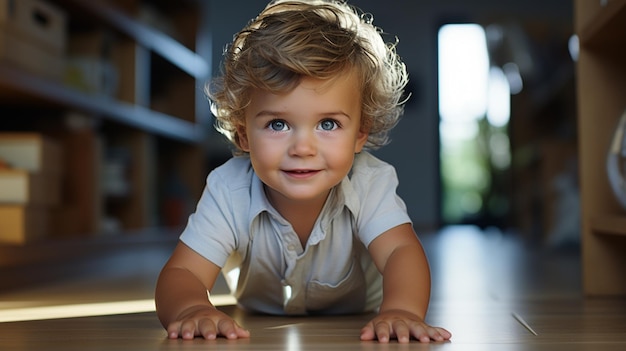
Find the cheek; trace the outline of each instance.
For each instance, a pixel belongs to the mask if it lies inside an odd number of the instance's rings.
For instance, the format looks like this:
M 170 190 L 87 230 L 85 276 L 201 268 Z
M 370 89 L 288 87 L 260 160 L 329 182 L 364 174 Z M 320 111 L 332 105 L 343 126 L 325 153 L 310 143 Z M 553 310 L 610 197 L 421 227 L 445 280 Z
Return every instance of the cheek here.
M 366 139 L 362 137 L 363 133 L 358 133 L 358 135 L 352 135 L 348 136 L 342 141 L 341 150 L 345 150 L 345 153 L 350 153 L 354 154 L 360 152 L 362 149 Z
M 283 153 L 284 148 L 279 145 L 281 144 L 265 140 L 267 139 L 249 138 L 249 149 L 250 157 L 256 162 L 258 166 L 266 166 L 273 165 L 279 163 L 280 159 L 284 152 Z
M 328 163 L 332 165 L 336 168 L 351 168 L 355 153 L 354 150 L 354 143 L 344 142 L 339 144 L 331 145 L 327 148 L 325 153 L 325 157 Z
M 257 135 L 252 134 L 248 140 L 249 144 L 250 152 L 257 154 L 257 156 L 263 157 L 265 155 L 270 153 L 274 153 L 277 148 L 276 143 L 269 139 L 264 137 L 260 137 Z

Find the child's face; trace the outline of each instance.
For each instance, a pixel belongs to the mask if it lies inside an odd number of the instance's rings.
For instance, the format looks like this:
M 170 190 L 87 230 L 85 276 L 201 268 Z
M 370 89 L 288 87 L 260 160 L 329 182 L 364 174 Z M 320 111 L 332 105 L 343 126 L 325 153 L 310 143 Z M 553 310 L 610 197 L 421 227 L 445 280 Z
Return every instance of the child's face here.
M 307 77 L 291 92 L 279 95 L 258 89 L 251 94 L 251 103 L 245 110 L 246 125 L 239 128 L 242 149 L 250 154 L 251 161 L 256 173 L 268 188 L 270 198 L 275 201 L 286 200 L 308 201 L 325 199 L 330 189 L 339 183 L 347 175 L 353 164 L 354 154 L 361 151 L 368 135 L 360 129 L 361 113 L 361 99 L 355 74 L 345 74 L 331 83 Z

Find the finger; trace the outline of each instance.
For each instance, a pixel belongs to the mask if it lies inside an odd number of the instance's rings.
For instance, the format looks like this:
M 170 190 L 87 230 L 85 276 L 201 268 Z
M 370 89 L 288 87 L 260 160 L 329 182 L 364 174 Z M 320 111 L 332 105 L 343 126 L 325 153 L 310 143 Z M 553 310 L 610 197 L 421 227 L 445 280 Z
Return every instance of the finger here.
M 431 335 L 429 329 L 435 329 L 424 325 L 425 324 L 419 323 L 413 323 L 410 327 L 410 332 L 413 337 L 419 341 L 423 343 L 429 343 L 431 340 Z M 432 339 L 435 340 L 435 338 Z
M 179 336 L 181 324 L 180 322 L 175 322 L 168 325 L 167 330 L 168 338 L 173 339 L 177 339 Z
M 250 332 L 247 330 L 236 324 L 236 328 L 237 336 L 240 338 L 249 338 L 250 336 Z
M 437 329 L 444 340 L 448 340 L 451 339 L 452 335 L 452 333 L 445 329 L 443 328 L 437 327 L 434 329 Z
M 405 322 L 401 320 L 397 320 L 399 321 L 395 321 L 392 323 L 393 333 L 391 334 L 395 334 L 397 339 L 399 343 L 408 343 L 410 340 L 410 332 L 409 327 L 406 322 Z
M 203 319 L 198 322 L 198 328 L 200 333 L 205 339 L 212 340 L 216 339 L 217 335 L 217 329 L 214 322 L 211 320 L 207 318 Z
M 385 343 L 389 342 L 390 336 L 390 327 L 387 323 L 381 322 L 380 322 L 375 325 L 375 333 L 377 338 L 379 342 L 384 343 Z
M 218 322 L 217 329 L 218 327 L 218 333 L 229 339 L 237 339 L 238 337 L 237 329 L 236 324 L 231 320 L 223 319 Z
M 430 339 L 436 341 L 443 341 L 444 339 L 443 335 L 442 335 L 438 329 L 433 327 L 430 327 L 425 329 Z
M 361 329 L 360 338 L 363 341 L 369 341 L 374 340 L 376 336 L 374 330 L 373 324 L 371 322 L 367 324 Z
M 449 340 L 452 336 L 450 332 L 443 328 L 437 327 L 432 327 L 428 329 L 428 332 L 430 336 L 430 338 L 436 341 L 440 341 Z
M 233 323 L 237 337 L 240 338 L 246 338 L 250 337 L 250 332 L 242 327 L 236 322 L 233 321 Z
M 194 338 L 196 334 L 197 329 L 196 328 L 196 322 L 192 320 L 188 320 L 182 322 L 180 330 L 180 335 L 181 335 L 183 339 L 189 340 Z

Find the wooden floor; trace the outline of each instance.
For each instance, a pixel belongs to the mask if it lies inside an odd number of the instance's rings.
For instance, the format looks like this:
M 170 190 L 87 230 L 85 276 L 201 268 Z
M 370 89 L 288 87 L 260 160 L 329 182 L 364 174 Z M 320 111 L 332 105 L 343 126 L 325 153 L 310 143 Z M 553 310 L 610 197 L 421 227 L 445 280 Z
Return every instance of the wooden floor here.
M 359 331 L 372 315 L 295 318 L 273 317 L 246 314 L 231 305 L 221 307 L 235 316 L 239 322 L 251 331 L 251 339 L 232 341 L 221 339 L 210 341 L 196 339 L 192 341 L 168 340 L 153 311 L 151 301 L 156 274 L 166 258 L 167 249 L 151 255 L 145 254 L 123 258 L 106 274 L 0 294 L 0 329 L 0 350 L 190 350 L 201 349 L 240 350 L 405 350 L 409 349 L 456 350 L 626 350 L 626 299 L 584 299 L 581 293 L 579 253 L 575 250 L 532 248 L 516 239 L 496 232 L 486 232 L 466 227 L 455 227 L 422 238 L 430 258 L 433 274 L 433 296 L 428 318 L 431 323 L 445 327 L 453 333 L 451 342 L 423 345 L 414 342 L 409 345 L 401 345 L 394 342 L 388 345 L 359 341 Z M 51 306 L 61 306 L 60 311 L 79 311 L 92 316 L 55 318 L 43 315 Z M 221 285 L 215 293 L 223 293 L 225 288 Z M 105 312 L 97 311 L 104 306 Z

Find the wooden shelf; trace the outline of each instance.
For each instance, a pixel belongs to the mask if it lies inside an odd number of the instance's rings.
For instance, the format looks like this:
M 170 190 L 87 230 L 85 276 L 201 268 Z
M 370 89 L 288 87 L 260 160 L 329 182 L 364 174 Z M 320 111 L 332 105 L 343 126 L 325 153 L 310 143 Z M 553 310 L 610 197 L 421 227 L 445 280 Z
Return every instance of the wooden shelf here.
M 594 217 L 591 220 L 591 228 L 594 234 L 601 235 L 611 235 L 626 236 L 626 216 L 612 215 L 604 215 L 600 216 Z
M 623 48 L 626 42 L 626 0 L 610 0 L 602 7 L 600 1 L 576 0 L 576 27 L 580 41 L 580 51 L 577 66 L 577 86 L 581 205 L 581 219 L 582 225 L 581 240 L 583 288 L 586 296 L 626 296 L 626 280 L 622 279 L 626 271 L 626 212 L 618 203 L 610 186 L 606 168 L 607 153 L 616 127 L 624 108 L 624 92 L 626 88 L 626 63 Z
M 104 252 L 121 247 L 139 247 L 149 244 L 173 243 L 177 241 L 180 228 L 147 228 L 138 231 L 80 238 L 47 240 L 24 245 L 14 245 L 0 244 L 0 267 L 21 266 L 49 262 L 53 262 L 87 256 L 100 252 Z
M 29 99 L 33 98 L 50 103 L 64 105 L 70 108 L 93 114 L 144 130 L 151 133 L 187 142 L 200 142 L 204 137 L 204 133 L 202 128 L 194 123 L 154 111 L 138 105 L 116 101 L 106 97 L 87 94 L 64 86 L 60 84 L 28 73 L 24 71 L 0 64 L 0 96 L 7 94 L 12 97 L 16 95 Z
M 162 256 L 170 253 L 178 240 L 179 229 L 160 229 L 152 228 L 136 232 L 128 232 L 105 236 L 59 240 L 49 240 L 22 246 L 0 245 L 0 274 L 3 278 L 0 282 L 0 291 L 62 280 L 78 276 L 89 276 L 97 272 L 110 272 L 118 260 L 125 257 L 137 257 L 140 261 L 142 256 L 156 253 Z
M 109 26 L 116 29 L 134 40 L 142 46 L 158 54 L 179 68 L 197 79 L 204 79 L 208 77 L 210 68 L 206 60 L 201 57 L 194 52 L 168 36 L 156 30 L 146 26 L 138 22 L 111 6 L 104 3 L 100 0 L 55 0 L 57 3 L 76 7 L 80 10 L 85 12 L 90 16 L 105 23 Z
M 608 47 L 613 46 L 621 48 L 626 44 L 626 37 L 622 29 L 626 20 L 626 1 L 622 0 L 611 0 L 595 14 L 595 15 L 578 33 L 581 45 L 596 47 Z
M 179 226 L 187 219 L 188 210 L 201 194 L 206 173 L 206 151 L 208 104 L 198 88 L 210 77 L 210 36 L 206 22 L 207 2 L 195 0 L 172 2 L 156 0 L 44 0 L 52 7 L 56 7 L 63 31 L 54 49 L 41 37 L 23 32 L 19 37 L 32 51 L 16 51 L 18 55 L 0 60 L 0 108 L 5 112 L 0 117 L 0 131 L 24 131 L 44 135 L 58 144 L 63 153 L 62 170 L 55 185 L 63 192 L 59 204 L 41 209 L 47 216 L 41 218 L 44 238 L 26 238 L 28 233 L 22 233 L 24 246 L 10 247 L 0 245 L 0 269 L 14 265 L 39 265 L 88 252 L 98 253 L 101 247 L 139 247 L 153 242 L 152 238 L 135 244 L 133 232 L 161 226 Z M 77 128 L 62 117 L 75 112 L 84 115 L 85 122 Z M 29 61 L 32 52 L 58 59 L 59 65 L 48 64 L 50 60 Z M 154 24 L 142 20 L 139 15 L 147 6 L 153 10 Z M 128 189 L 122 199 L 109 196 L 114 185 Z M 124 238 L 106 239 L 100 233 L 121 233 Z M 32 11 L 26 2 L 15 2 L 15 6 L 24 6 L 23 11 Z M 203 56 L 195 52 L 196 48 L 202 48 Z M 21 16 L 11 21 L 26 21 Z M 170 35 L 163 33 L 173 27 Z

